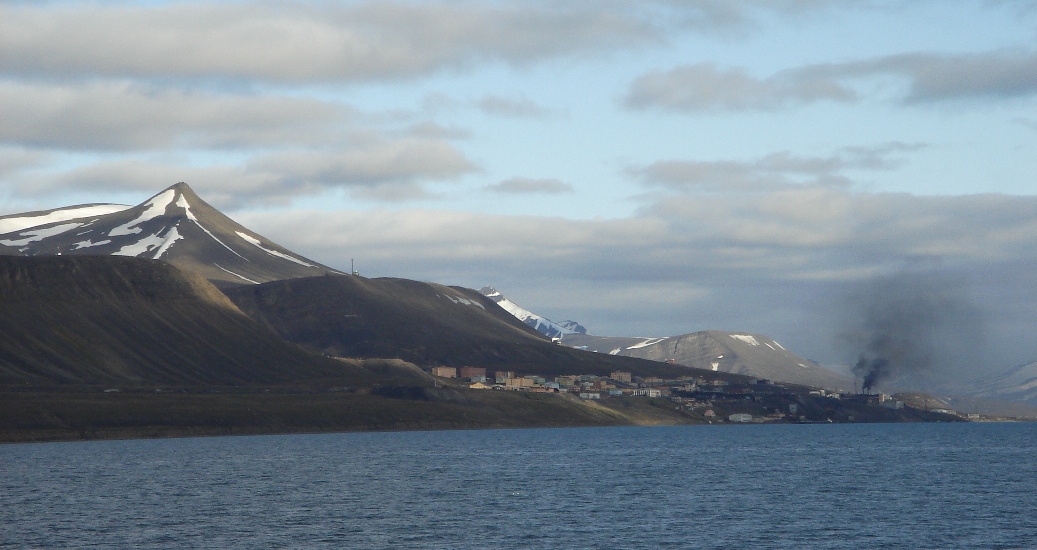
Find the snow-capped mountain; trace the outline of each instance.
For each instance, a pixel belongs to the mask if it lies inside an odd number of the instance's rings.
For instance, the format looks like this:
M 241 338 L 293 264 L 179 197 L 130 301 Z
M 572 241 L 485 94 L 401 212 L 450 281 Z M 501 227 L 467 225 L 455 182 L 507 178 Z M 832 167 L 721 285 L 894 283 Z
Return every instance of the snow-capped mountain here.
M 84 205 L 2 217 L 0 221 L 0 244 L 16 249 L 26 256 L 51 255 L 116 255 L 165 260 L 180 268 L 198 273 L 218 285 L 256 284 L 269 281 L 339 272 L 296 254 L 243 227 L 200 199 L 186 183 L 177 183 L 135 207 L 105 204 Z
M 709 370 L 745 375 L 777 381 L 833 389 L 852 390 L 853 380 L 830 370 L 790 352 L 773 339 L 759 334 L 735 333 L 720 331 L 704 331 L 665 338 L 653 337 L 602 337 L 586 335 L 575 335 L 564 338 L 564 344 L 581 349 L 614 355 L 620 355 L 667 362 Z
M 479 289 L 480 293 L 494 301 L 503 309 L 539 332 L 551 338 L 561 338 L 567 335 L 587 333 L 587 329 L 575 321 L 569 320 L 557 323 L 529 311 L 517 305 L 506 298 L 499 291 L 489 286 Z

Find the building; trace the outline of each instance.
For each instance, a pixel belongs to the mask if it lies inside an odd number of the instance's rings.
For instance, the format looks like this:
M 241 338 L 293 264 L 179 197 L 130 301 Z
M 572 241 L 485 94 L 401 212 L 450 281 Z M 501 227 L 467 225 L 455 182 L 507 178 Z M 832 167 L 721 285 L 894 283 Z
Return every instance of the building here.
M 469 387 L 472 389 L 492 389 L 492 386 L 488 385 L 483 382 L 474 382 L 476 383 L 472 383 Z
M 514 378 L 514 372 L 510 371 L 496 371 L 494 377 L 496 384 L 505 384 L 507 380 Z
M 578 396 L 582 399 L 594 399 L 598 400 L 601 398 L 600 393 L 596 392 L 581 392 Z
M 460 368 L 460 377 L 462 378 L 471 379 L 478 376 L 485 378 L 486 374 L 486 368 L 473 367 L 465 366 Z
M 609 378 L 617 382 L 632 383 L 632 377 L 631 373 L 622 371 L 615 371 L 610 374 Z
M 578 376 L 573 376 L 560 376 L 556 379 L 560 387 L 568 387 L 580 385 L 579 384 Z
M 737 413 L 729 415 L 728 421 L 733 422 L 747 423 L 752 422 L 752 415 L 744 413 Z
M 453 367 L 438 366 L 440 367 L 432 367 L 432 375 L 447 378 L 457 378 L 457 369 Z
M 536 385 L 533 378 L 529 377 L 524 377 L 520 378 L 510 378 L 506 380 L 505 385 L 506 389 L 515 390 L 534 387 Z

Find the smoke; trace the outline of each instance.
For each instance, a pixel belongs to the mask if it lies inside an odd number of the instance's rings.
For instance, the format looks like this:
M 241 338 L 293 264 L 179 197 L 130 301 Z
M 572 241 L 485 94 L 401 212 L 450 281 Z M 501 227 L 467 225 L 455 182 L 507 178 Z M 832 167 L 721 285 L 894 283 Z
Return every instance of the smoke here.
M 945 273 L 933 272 L 918 273 L 908 272 L 875 280 L 861 286 L 851 293 L 847 310 L 849 327 L 843 336 L 858 357 L 851 370 L 863 379 L 863 388 L 867 391 L 884 382 L 894 381 L 918 384 L 925 380 L 924 386 L 945 388 L 950 380 L 973 371 L 984 353 L 985 343 L 984 317 L 973 301 L 970 286 L 963 280 Z

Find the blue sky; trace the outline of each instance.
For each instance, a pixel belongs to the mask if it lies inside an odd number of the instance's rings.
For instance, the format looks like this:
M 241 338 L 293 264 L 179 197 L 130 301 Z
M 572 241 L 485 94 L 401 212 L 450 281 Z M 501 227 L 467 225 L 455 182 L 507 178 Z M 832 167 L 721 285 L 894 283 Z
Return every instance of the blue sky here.
M 883 278 L 940 274 L 934 281 L 953 281 L 955 299 L 974 302 L 982 312 L 971 326 L 999 365 L 1037 359 L 1034 340 L 1037 234 L 1037 3 L 1028 0 L 925 1 L 750 0 L 499 2 L 0 2 L 0 214 L 89 202 L 138 203 L 172 183 L 185 180 L 206 200 L 275 241 L 329 265 L 346 268 L 353 257 L 365 275 L 405 277 L 475 287 L 491 283 L 517 303 L 555 320 L 575 318 L 600 335 L 668 335 L 715 328 L 768 334 L 808 357 L 832 363 L 853 358 L 840 334 L 854 314 L 845 297 Z

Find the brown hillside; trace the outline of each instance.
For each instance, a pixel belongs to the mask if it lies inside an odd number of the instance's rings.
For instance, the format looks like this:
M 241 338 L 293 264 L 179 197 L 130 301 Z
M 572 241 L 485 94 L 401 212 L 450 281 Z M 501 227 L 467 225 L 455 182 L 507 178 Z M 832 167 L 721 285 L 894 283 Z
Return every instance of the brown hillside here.
M 553 344 L 475 290 L 393 278 L 370 279 L 356 276 L 324 276 L 271 282 L 253 286 L 225 289 L 226 293 L 242 311 L 271 328 L 287 340 L 324 354 L 346 357 L 393 357 L 421 365 L 473 366 L 549 375 L 576 373 L 605 375 L 618 368 L 635 374 L 674 377 L 701 372 L 688 368 L 632 358 L 586 352 Z
M 283 384 L 318 378 L 367 377 L 363 370 L 303 351 L 246 317 L 214 287 L 198 275 L 184 273 L 164 262 L 134 258 L 77 256 L 27 257 L 1 256 L 0 261 L 0 383 L 7 385 L 88 384 L 159 384 L 196 385 Z

